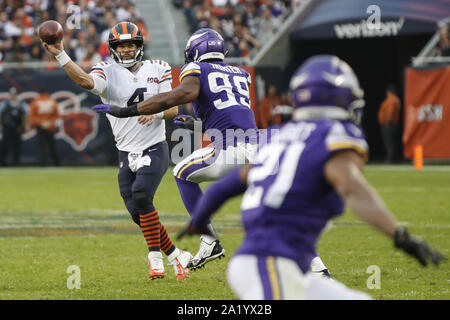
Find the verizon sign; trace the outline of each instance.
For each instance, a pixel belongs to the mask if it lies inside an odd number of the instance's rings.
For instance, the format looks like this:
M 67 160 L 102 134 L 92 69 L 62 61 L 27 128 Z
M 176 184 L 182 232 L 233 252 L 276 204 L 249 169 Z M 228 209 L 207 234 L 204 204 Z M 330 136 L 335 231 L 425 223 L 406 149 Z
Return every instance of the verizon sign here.
M 403 27 L 405 20 L 402 16 L 398 21 L 381 21 L 374 26 L 366 20 L 363 20 L 359 23 L 335 24 L 334 28 L 336 35 L 339 39 L 368 38 L 379 37 L 386 37 L 397 36 Z

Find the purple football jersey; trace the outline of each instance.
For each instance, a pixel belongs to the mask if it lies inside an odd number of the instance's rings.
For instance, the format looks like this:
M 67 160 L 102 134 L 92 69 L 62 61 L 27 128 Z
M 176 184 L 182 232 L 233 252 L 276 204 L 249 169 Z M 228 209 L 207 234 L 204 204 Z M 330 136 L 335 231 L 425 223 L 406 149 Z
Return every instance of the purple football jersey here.
M 329 219 L 342 213 L 344 208 L 341 198 L 325 179 L 324 168 L 327 161 L 336 152 L 349 149 L 354 150 L 366 158 L 368 149 L 364 134 L 360 127 L 351 122 L 325 121 L 308 121 L 290 122 L 279 128 L 270 129 L 270 143 L 261 144 L 256 157 L 256 163 L 249 172 L 247 183 L 248 187 L 241 204 L 243 225 L 247 236 L 237 254 L 246 254 L 283 256 L 295 260 L 303 271 L 307 273 L 311 261 L 315 255 L 315 245 L 320 234 Z
M 180 73 L 180 82 L 187 76 L 195 76 L 199 77 L 201 86 L 198 98 L 193 103 L 193 107 L 195 115 L 202 120 L 204 128 L 210 132 L 211 139 L 216 147 L 225 149 L 227 145 L 233 145 L 240 140 L 247 140 L 246 142 L 256 143 L 257 129 L 253 112 L 250 106 L 250 101 L 249 84 L 251 80 L 250 74 L 243 69 L 229 65 L 223 62 L 215 62 L 211 63 L 201 62 L 191 62 L 183 67 Z M 234 135 L 232 135 L 226 130 L 233 130 Z M 214 134 L 219 131 L 219 135 Z

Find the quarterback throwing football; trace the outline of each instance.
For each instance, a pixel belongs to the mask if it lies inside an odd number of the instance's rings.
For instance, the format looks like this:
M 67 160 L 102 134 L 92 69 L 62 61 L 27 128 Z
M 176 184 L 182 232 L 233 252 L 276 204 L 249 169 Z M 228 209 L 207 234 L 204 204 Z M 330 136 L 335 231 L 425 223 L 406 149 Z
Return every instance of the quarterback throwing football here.
M 106 112 L 117 117 L 131 117 L 143 114 L 157 114 L 174 106 L 192 102 L 195 115 L 202 121 L 203 129 L 211 136 L 212 146 L 197 150 L 176 165 L 174 169 L 174 176 L 186 209 L 191 214 L 198 200 L 202 194 L 199 183 L 218 179 L 237 165 L 249 163 L 253 148 L 257 144 L 258 134 L 253 112 L 250 106 L 249 84 L 251 80 L 250 74 L 241 68 L 230 66 L 224 62 L 225 54 L 224 41 L 221 35 L 212 29 L 204 28 L 195 32 L 188 40 L 185 51 L 186 65 L 180 70 L 180 85 L 170 92 L 159 94 L 138 104 L 131 105 L 125 108 L 119 105 L 112 103 L 94 106 L 93 109 L 98 112 Z M 199 250 L 187 267 L 193 269 L 202 267 L 205 263 L 224 256 L 225 252 L 218 239 L 210 223 L 207 234 L 201 235 L 201 242 Z M 183 123 L 193 123 L 193 119 L 188 116 L 179 116 L 176 120 Z
M 178 113 L 177 106 L 154 115 L 120 119 L 107 114 L 119 154 L 120 169 L 118 177 L 121 196 L 134 222 L 139 225 L 146 240 L 149 251 L 148 258 L 150 279 L 165 277 L 163 258 L 160 250 L 164 251 L 174 268 L 177 279 L 181 280 L 188 276 L 187 265 L 192 258 L 191 254 L 178 249 L 171 241 L 164 226 L 160 222 L 158 213 L 153 204 L 153 197 L 169 164 L 169 154 L 165 134 L 165 118 L 172 118 Z M 61 42 L 51 45 L 43 42 L 44 47 L 53 55 L 76 84 L 99 96 L 104 103 L 126 107 L 160 93 L 170 91 L 172 79 L 170 65 L 162 60 L 143 60 L 143 37 L 138 27 L 130 22 L 120 22 L 110 30 L 108 44 L 114 63 L 101 62 L 95 65 L 87 75 L 65 52 Z

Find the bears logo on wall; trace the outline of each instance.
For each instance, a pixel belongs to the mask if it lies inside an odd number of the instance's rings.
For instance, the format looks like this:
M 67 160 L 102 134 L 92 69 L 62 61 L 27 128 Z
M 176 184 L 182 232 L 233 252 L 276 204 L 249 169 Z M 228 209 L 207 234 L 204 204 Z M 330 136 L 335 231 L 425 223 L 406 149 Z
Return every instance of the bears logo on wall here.
M 62 139 L 71 145 L 72 148 L 77 151 L 83 151 L 91 140 L 96 137 L 98 129 L 98 114 L 88 108 L 80 108 L 81 102 L 87 97 L 87 93 L 76 94 L 70 91 L 63 90 L 52 93 L 51 97 L 57 101 L 59 110 L 61 117 L 57 124 L 58 130 L 55 136 L 56 139 Z M 20 101 L 24 101 L 28 104 L 40 94 L 34 91 L 26 91 L 16 95 Z M 36 135 L 36 130 L 27 124 L 21 139 L 26 140 L 30 139 Z M 0 94 L 0 101 L 10 96 L 5 92 Z
M 59 108 L 62 119 L 58 136 L 70 144 L 73 149 L 77 151 L 81 151 L 85 149 L 89 142 L 96 137 L 98 128 L 97 122 L 98 114 L 88 108 L 81 108 L 80 104 L 82 100 L 86 99 L 87 93 L 82 93 L 77 95 L 69 91 L 58 91 L 52 94 L 52 97 L 58 101 Z
M 64 132 L 65 140 L 70 143 L 75 150 L 79 151 L 84 150 L 91 139 L 96 136 L 96 121 L 94 121 L 97 115 L 94 115 L 89 112 L 83 111 L 75 112 L 68 113 L 63 116 L 63 128 Z

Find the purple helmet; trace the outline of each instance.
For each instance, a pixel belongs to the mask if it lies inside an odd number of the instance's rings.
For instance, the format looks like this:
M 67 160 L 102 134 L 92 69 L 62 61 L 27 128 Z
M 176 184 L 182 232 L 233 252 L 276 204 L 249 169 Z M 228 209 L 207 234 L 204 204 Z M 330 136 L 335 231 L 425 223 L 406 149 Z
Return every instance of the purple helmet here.
M 296 71 L 292 77 L 290 83 L 290 93 L 296 110 L 294 113 L 294 120 L 317 118 L 327 118 L 341 120 L 351 120 L 359 122 L 364 101 L 363 99 L 364 92 L 360 87 L 357 77 L 351 68 L 347 63 L 335 56 L 329 55 L 317 55 L 306 60 Z
M 186 63 L 195 62 L 199 62 L 210 59 L 219 60 L 223 61 L 225 57 L 225 49 L 224 40 L 222 36 L 217 32 L 211 29 L 207 28 L 203 28 L 196 31 L 189 39 L 186 45 L 185 52 L 185 59 Z

